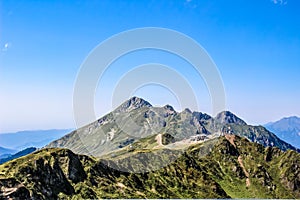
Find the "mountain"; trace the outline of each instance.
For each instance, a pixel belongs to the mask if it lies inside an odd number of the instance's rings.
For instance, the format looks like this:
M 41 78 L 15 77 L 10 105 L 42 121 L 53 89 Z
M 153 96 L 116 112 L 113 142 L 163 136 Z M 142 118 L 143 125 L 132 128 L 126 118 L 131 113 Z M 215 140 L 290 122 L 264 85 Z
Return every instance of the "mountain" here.
M 0 159 L 0 164 L 2 164 L 11 160 L 27 155 L 37 150 L 37 148 L 33 147 L 29 147 L 31 148 L 27 148 L 12 155 L 10 155 L 6 157 Z
M 262 126 L 251 126 L 229 111 L 220 112 L 215 118 L 200 112 L 193 112 L 188 109 L 178 112 L 174 110 L 172 106 L 154 107 L 148 102 L 138 97 L 133 97 L 119 106 L 115 110 L 94 122 L 78 129 L 52 142 L 44 148 L 22 157 L 12 160 L 0 165 L 0 199 L 14 198 L 19 199 L 86 199 L 109 198 L 300 198 L 300 157 L 299 150 L 282 140 Z
M 250 141 L 259 143 L 265 146 L 275 146 L 285 151 L 289 149 L 296 150 L 296 148 L 280 139 L 275 135 L 262 126 L 255 126 L 247 125 L 244 121 L 228 111 L 221 112 L 214 118 L 205 113 L 197 112 L 193 112 L 188 109 L 186 109 L 181 112 L 176 112 L 172 106 L 168 105 L 161 107 L 153 107 L 149 102 L 137 97 L 133 97 L 108 114 L 94 122 L 76 130 L 55 141 L 52 142 L 45 147 L 50 148 L 67 148 L 78 154 L 92 155 L 98 157 L 108 153 L 130 145 L 142 138 L 153 137 L 161 137 L 163 145 L 173 144 L 179 141 L 192 139 L 202 134 L 211 139 L 226 134 L 233 134 L 248 138 Z
M 291 116 L 293 117 L 287 117 L 275 122 L 271 122 L 265 125 L 265 127 L 269 130 L 273 132 L 280 138 L 284 140 L 298 148 L 300 148 L 300 118 L 295 116 Z
M 3 157 L 4 157 L 8 156 L 16 152 L 16 150 L 6 148 L 2 147 L 0 147 L 0 158 Z
M 223 136 L 191 145 L 175 160 L 166 166 L 154 171 L 136 173 L 116 170 L 116 166 L 127 166 L 127 169 L 143 169 L 164 161 L 167 155 L 177 154 L 178 150 L 163 147 L 151 149 L 152 154 L 145 154 L 145 149 L 136 147 L 132 149 L 127 148 L 125 152 L 121 149 L 115 152 L 115 156 L 107 155 L 100 159 L 83 155 L 78 155 L 67 149 L 53 148 L 46 148 L 23 157 L 8 162 L 0 166 L 0 199 L 12 198 L 17 199 L 87 199 L 110 198 L 232 198 L 300 198 L 300 154 L 291 150 L 283 151 L 276 147 L 266 147 L 235 135 L 226 134 Z M 149 162 L 144 163 L 148 158 Z
M 19 150 L 19 151 L 29 147 L 36 146 L 34 147 L 40 148 L 44 146 L 50 142 L 59 138 L 63 136 L 71 131 L 71 129 L 52 129 L 50 130 L 39 130 L 23 131 L 12 133 L 4 133 L 0 134 L 0 146 L 8 147 L 9 148 Z

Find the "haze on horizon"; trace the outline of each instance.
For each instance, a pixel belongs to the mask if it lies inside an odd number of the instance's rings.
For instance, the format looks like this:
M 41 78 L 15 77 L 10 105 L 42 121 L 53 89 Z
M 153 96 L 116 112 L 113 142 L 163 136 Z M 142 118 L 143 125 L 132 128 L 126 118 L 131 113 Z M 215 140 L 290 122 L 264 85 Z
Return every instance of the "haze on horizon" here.
M 73 87 L 80 66 L 91 50 L 103 41 L 113 35 L 130 29 L 146 27 L 160 27 L 176 30 L 192 38 L 204 47 L 216 64 L 222 77 L 226 93 L 227 109 L 251 124 L 262 124 L 289 116 L 300 116 L 299 100 L 300 50 L 300 2 L 296 0 L 230 1 L 207 0 L 201 1 L 190 0 L 168 1 L 78 1 L 74 2 L 60 1 L 26 1 L 8 0 L 0 2 L 0 119 L 0 132 L 75 127 L 73 116 Z M 146 50 L 131 53 L 122 57 L 112 64 L 99 83 L 95 96 L 95 107 L 98 118 L 112 110 L 110 98 L 116 83 L 125 73 L 139 65 L 146 63 L 160 63 L 169 66 L 185 77 L 195 92 L 198 102 L 199 111 L 211 114 L 210 96 L 203 80 L 186 61 L 172 54 L 155 50 Z M 140 96 L 154 105 L 170 104 L 178 111 L 183 109 L 172 92 L 158 85 L 148 85 L 132 92 L 132 95 Z

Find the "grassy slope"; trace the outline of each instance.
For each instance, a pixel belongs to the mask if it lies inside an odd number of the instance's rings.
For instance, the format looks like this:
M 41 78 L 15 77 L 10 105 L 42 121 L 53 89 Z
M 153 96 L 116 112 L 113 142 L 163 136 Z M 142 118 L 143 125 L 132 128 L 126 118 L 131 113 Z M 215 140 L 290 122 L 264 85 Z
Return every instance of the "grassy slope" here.
M 126 149 L 115 153 L 114 157 L 107 156 L 107 160 L 77 155 L 66 149 L 45 149 L 12 161 L 0 166 L 0 186 L 4 179 L 12 177 L 19 183 L 21 183 L 38 199 L 74 198 L 191 198 L 300 198 L 299 183 L 300 177 L 300 154 L 293 151 L 283 152 L 276 148 L 264 148 L 261 144 L 251 143 L 247 140 L 236 136 L 231 144 L 224 136 L 219 140 L 209 141 L 203 144 L 196 144 L 189 147 L 182 155 L 169 165 L 152 172 L 140 173 L 132 173 L 119 171 L 109 167 L 117 163 L 128 168 L 142 168 L 148 165 L 157 165 L 179 152 L 165 149 L 144 150 L 141 143 L 136 145 L 134 149 Z M 237 158 L 240 157 L 246 170 L 249 174 L 250 186 L 246 186 L 246 175 Z M 203 155 L 208 149 L 213 149 L 208 155 Z M 150 137 L 145 143 L 154 139 Z M 144 159 L 149 162 L 143 163 Z

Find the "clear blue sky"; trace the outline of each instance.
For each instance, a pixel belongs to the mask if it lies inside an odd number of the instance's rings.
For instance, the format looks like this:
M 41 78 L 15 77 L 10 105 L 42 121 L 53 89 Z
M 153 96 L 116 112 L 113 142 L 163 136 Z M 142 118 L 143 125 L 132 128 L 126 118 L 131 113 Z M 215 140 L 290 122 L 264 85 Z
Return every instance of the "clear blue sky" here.
M 227 97 L 227 108 L 241 117 L 251 124 L 261 124 L 279 119 L 284 116 L 296 115 L 300 116 L 300 84 L 299 80 L 300 72 L 300 0 L 268 0 L 238 1 L 207 0 L 145 1 L 141 0 L 121 1 L 44 1 L 6 0 L 0 2 L 0 132 L 5 132 L 28 129 L 68 128 L 74 127 L 72 107 L 73 86 L 79 67 L 90 51 L 101 42 L 111 36 L 125 30 L 143 27 L 160 27 L 172 29 L 179 31 L 191 37 L 204 47 L 213 59 L 218 67 L 224 83 Z M 188 70 L 188 65 L 176 57 L 162 52 L 149 50 L 122 58 L 108 71 L 101 84 L 108 94 L 111 92 L 110 83 L 120 78 L 124 72 L 137 65 L 149 62 L 156 62 L 166 64 L 173 67 L 187 78 L 195 90 L 203 111 L 210 113 L 209 102 L 209 97 L 203 83 L 198 84 L 199 77 L 194 77 Z M 155 105 L 169 103 L 178 107 L 173 96 L 162 88 L 150 86 L 135 92 Z M 111 107 L 108 101 L 100 101 L 105 94 L 98 91 L 96 95 L 96 111 L 99 116 L 110 111 Z

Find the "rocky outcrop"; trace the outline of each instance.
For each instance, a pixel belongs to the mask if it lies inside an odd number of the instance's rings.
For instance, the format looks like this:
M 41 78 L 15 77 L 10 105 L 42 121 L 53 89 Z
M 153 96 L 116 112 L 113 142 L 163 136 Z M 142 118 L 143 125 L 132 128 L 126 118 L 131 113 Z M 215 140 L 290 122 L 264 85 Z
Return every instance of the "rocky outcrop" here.
M 5 179 L 0 179 L 0 189 L 1 187 L 0 199 L 31 199 L 29 190 L 25 187 L 21 183 L 17 181 L 13 178 L 9 178 Z
M 2 194 L 1 195 L 6 198 L 14 196 L 15 197 L 22 196 L 19 198 L 27 196 L 23 199 L 28 199 L 29 191 L 31 192 L 31 198 L 38 199 L 57 199 L 60 192 L 69 195 L 73 195 L 75 192 L 72 183 L 76 184 L 86 179 L 87 176 L 78 155 L 75 154 L 69 150 L 65 149 L 56 150 L 50 149 L 46 149 L 30 155 L 28 162 L 25 157 L 19 159 L 23 162 L 13 161 L 9 162 L 9 166 L 16 166 L 17 173 L 10 179 L 0 179 L 0 182 L 3 186 L 1 190 Z M 7 189 L 8 186 L 11 189 Z M 34 188 L 34 192 L 31 191 Z

